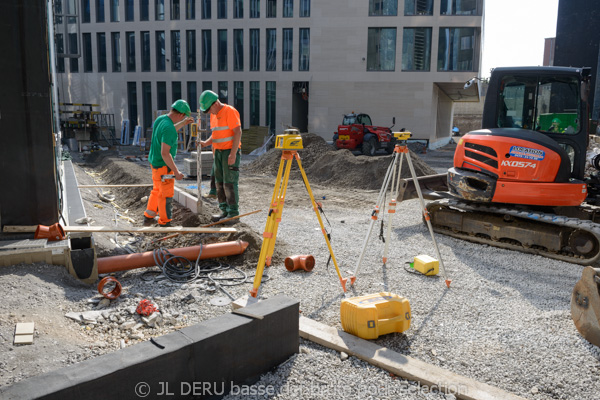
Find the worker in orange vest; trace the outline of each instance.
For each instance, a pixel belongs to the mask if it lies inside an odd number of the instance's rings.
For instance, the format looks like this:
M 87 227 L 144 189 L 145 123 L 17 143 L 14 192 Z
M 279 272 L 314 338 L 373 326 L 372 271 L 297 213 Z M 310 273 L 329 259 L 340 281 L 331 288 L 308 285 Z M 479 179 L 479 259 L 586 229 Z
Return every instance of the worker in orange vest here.
M 147 208 L 144 214 L 144 225 L 148 226 L 154 222 L 158 214 L 158 226 L 165 227 L 171 226 L 172 214 L 172 206 L 175 180 L 182 180 L 183 176 L 178 169 L 174 161 L 177 151 L 178 137 L 177 130 L 193 122 L 189 105 L 186 101 L 181 99 L 174 102 L 169 113 L 158 117 L 153 124 L 151 145 L 148 158 L 152 171 L 153 188 L 149 197 Z M 174 179 L 163 177 L 166 175 L 174 175 Z
M 200 110 L 205 113 L 210 113 L 211 136 L 206 140 L 200 142 L 202 148 L 212 144 L 214 152 L 213 168 L 217 192 L 217 197 L 221 214 L 214 215 L 212 220 L 216 222 L 222 219 L 231 218 L 239 215 L 239 197 L 238 192 L 239 170 L 241 155 L 241 125 L 239 113 L 234 107 L 220 102 L 216 93 L 206 89 L 199 97 Z M 234 223 L 238 220 L 231 220 L 230 223 Z

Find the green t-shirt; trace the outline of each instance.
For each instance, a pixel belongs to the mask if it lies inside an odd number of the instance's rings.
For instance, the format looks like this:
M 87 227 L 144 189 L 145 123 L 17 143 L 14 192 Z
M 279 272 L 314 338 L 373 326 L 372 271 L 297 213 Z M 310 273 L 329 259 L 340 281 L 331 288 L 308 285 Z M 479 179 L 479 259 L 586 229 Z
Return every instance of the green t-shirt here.
M 173 122 L 167 114 L 158 117 L 153 124 L 152 139 L 150 150 L 148 158 L 151 165 L 156 168 L 167 166 L 161 155 L 162 142 L 170 146 L 170 153 L 174 160 L 175 158 L 177 150 L 178 135 Z

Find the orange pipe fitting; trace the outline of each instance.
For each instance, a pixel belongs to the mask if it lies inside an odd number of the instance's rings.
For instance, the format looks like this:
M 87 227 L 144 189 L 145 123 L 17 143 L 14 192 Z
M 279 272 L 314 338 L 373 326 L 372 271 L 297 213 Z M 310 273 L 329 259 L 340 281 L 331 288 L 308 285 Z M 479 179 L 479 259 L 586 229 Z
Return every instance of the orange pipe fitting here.
M 288 271 L 295 271 L 299 269 L 302 269 L 309 272 L 314 268 L 315 264 L 315 258 L 311 255 L 295 255 L 286 258 L 284 262 L 285 266 Z
M 117 279 L 111 276 L 107 276 L 100 281 L 98 285 L 98 292 L 108 299 L 112 300 L 117 298 L 121 294 L 122 288 L 121 284 L 119 283 Z M 110 282 L 115 282 L 115 287 L 109 292 L 104 292 L 104 286 Z
M 201 251 L 200 259 L 214 258 L 240 254 L 244 252 L 249 243 L 241 240 L 236 241 L 222 242 L 168 250 L 173 255 L 187 258 L 191 260 L 196 260 L 200 251 Z M 138 268 L 149 267 L 156 265 L 152 251 L 146 251 L 148 252 L 98 258 L 97 262 L 98 274 L 102 274 Z
M 38 226 L 34 234 L 34 239 L 42 239 L 46 238 L 50 241 L 54 241 L 63 240 L 67 237 L 64 230 L 60 223 L 56 223 L 50 226 L 38 225 Z

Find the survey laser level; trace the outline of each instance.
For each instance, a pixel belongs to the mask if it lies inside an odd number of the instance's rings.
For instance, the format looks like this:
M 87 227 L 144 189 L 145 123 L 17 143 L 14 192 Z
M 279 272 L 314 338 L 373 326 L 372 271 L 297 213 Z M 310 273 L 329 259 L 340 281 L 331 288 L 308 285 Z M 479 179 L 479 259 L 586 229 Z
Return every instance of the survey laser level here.
M 280 162 L 270 207 L 265 228 L 263 235 L 263 241 L 253 284 L 253 288 L 250 292 L 251 297 L 257 297 L 263 274 L 265 265 L 270 266 L 272 260 L 279 223 L 281 222 L 283 209 L 292 163 L 295 158 L 302 176 L 303 181 L 311 200 L 311 202 L 330 253 L 331 259 L 334 265 L 343 290 L 345 293 L 347 278 L 342 277 L 320 214 L 322 208 L 320 204 L 316 203 L 306 175 L 297 151 L 303 149 L 302 138 L 298 130 L 294 129 L 286 129 L 283 135 L 276 135 L 275 148 L 283 150 Z

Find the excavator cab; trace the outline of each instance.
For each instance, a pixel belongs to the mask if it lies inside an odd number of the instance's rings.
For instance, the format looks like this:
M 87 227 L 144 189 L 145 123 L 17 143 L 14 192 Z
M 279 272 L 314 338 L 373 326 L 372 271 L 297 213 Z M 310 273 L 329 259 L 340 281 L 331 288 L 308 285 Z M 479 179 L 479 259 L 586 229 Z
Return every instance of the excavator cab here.
M 455 153 L 454 166 L 448 173 L 449 191 L 455 196 L 471 201 L 546 206 L 578 206 L 587 198 L 586 185 L 583 181 L 588 140 L 587 99 L 590 72 L 588 68 L 538 67 L 498 68 L 493 71 L 489 84 L 482 121 L 482 129 L 470 132 L 460 140 Z

